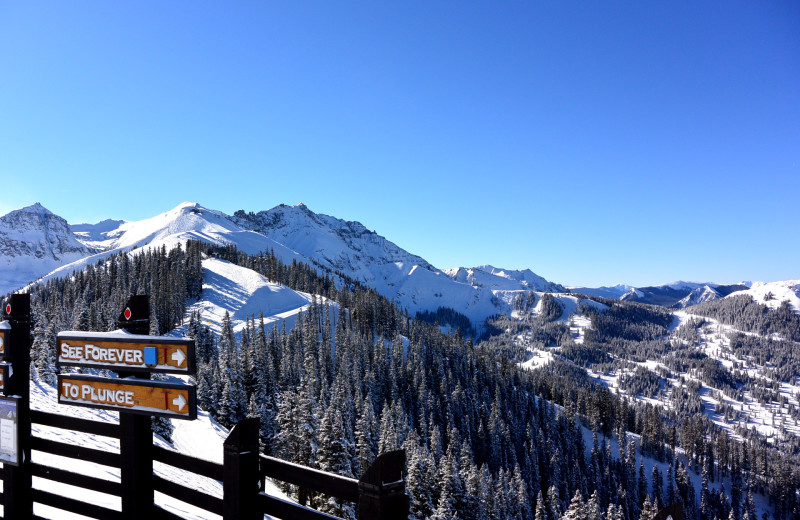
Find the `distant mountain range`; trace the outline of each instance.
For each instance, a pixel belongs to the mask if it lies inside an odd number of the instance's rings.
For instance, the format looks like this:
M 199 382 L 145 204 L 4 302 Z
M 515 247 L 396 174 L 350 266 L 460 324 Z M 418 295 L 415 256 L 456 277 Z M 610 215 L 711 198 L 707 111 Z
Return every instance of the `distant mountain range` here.
M 411 314 L 446 307 L 465 315 L 475 324 L 480 324 L 489 316 L 511 312 L 514 299 L 522 292 L 573 293 L 680 308 L 751 289 L 749 284 L 725 285 L 710 283 L 681 282 L 651 287 L 614 286 L 594 288 L 565 286 L 549 281 L 530 270 L 508 270 L 489 265 L 443 269 L 437 268 L 424 259 L 405 250 L 359 223 L 315 213 L 303 204 L 294 206 L 282 205 L 257 213 L 238 211 L 231 215 L 188 202 L 159 215 L 140 221 L 105 220 L 96 224 L 71 225 L 38 203 L 0 217 L 0 293 L 15 291 L 36 279 L 64 276 L 113 254 L 143 247 L 172 247 L 191 239 L 222 245 L 231 244 L 251 255 L 270 250 L 284 262 L 300 261 L 310 263 L 322 271 L 346 276 L 373 288 L 407 309 Z
M 729 285 L 725 285 L 707 282 L 691 282 L 680 281 L 656 286 L 636 287 L 622 284 L 610 287 L 591 288 L 583 287 L 569 287 L 571 292 L 593 296 L 651 304 L 674 308 L 683 308 L 724 297 L 734 292 L 747 290 L 751 286 L 745 283 Z

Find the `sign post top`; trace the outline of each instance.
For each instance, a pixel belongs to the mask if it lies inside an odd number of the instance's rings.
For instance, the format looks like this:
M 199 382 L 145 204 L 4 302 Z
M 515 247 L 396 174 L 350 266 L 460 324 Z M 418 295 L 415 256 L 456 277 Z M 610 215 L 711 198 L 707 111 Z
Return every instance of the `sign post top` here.
M 133 333 L 144 335 L 149 333 L 150 308 L 149 305 L 149 296 L 145 295 L 136 295 L 129 298 L 124 309 L 117 318 L 117 327 L 128 330 Z
M 7 318 L 8 319 L 13 322 L 28 322 L 30 318 L 30 294 L 12 294 L 8 300 L 6 300 L 2 308 Z

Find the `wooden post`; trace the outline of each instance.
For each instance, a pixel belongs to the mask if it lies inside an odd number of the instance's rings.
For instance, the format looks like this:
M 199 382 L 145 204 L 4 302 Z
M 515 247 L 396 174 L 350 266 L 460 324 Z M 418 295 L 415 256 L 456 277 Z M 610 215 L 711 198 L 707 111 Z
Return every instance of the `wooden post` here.
M 363 475 L 359 482 L 358 520 L 407 520 L 409 515 L 410 503 L 405 491 L 405 450 L 397 450 L 380 454 Z
M 127 520 L 143 519 L 152 516 L 154 501 L 153 459 L 154 455 L 153 443 L 152 422 L 151 416 L 120 412 L 120 433 L 121 477 L 122 491 L 121 495 L 122 517 Z M 117 321 L 117 326 L 135 334 L 149 334 L 149 296 L 139 295 L 130 298 Z M 150 374 L 117 372 L 120 378 L 133 376 L 144 379 L 150 379 Z
M 23 519 L 33 518 L 32 484 L 32 472 L 30 462 L 31 453 L 30 376 L 30 294 L 13 294 L 8 303 L 10 307 L 9 320 L 11 327 L 8 349 L 13 373 L 7 385 L 7 395 L 15 395 L 20 397 L 17 405 L 18 435 L 18 443 L 21 454 L 21 464 L 17 467 L 5 465 L 5 476 L 3 492 L 4 504 L 4 518 Z
M 684 514 L 683 507 L 681 503 L 677 503 L 659 510 L 652 520 L 669 520 L 670 518 L 673 520 L 684 520 Z
M 223 520 L 255 520 L 263 517 L 257 510 L 257 497 L 261 489 L 261 478 L 259 468 L 259 438 L 260 420 L 256 418 L 247 418 L 236 424 L 224 442 Z

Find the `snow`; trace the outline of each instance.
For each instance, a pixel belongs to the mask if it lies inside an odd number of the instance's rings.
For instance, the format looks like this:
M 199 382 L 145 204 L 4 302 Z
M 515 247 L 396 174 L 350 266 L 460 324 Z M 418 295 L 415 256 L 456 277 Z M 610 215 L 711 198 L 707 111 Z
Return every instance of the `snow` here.
M 245 328 L 247 320 L 252 317 L 259 318 L 259 314 L 263 314 L 265 325 L 271 328 L 274 324 L 280 327 L 284 321 L 288 330 L 294 326 L 300 312 L 308 310 L 314 298 L 311 294 L 292 290 L 284 286 L 270 282 L 266 278 L 251 270 L 220 259 L 208 258 L 202 261 L 204 281 L 200 299 L 188 307 L 187 316 L 193 312 L 199 312 L 201 322 L 207 325 L 214 332 L 219 335 L 224 314 L 228 311 L 235 334 L 239 333 Z M 338 304 L 331 302 L 331 322 L 333 328 L 338 314 Z M 185 326 L 169 333 L 179 335 L 185 331 Z M 318 303 L 325 303 L 325 298 L 318 297 Z
M 74 224 L 70 226 L 74 234 L 79 241 L 88 247 L 100 250 L 104 249 L 108 246 L 109 234 L 118 229 L 121 225 L 127 222 L 123 220 L 117 220 L 108 219 L 94 224 L 80 223 L 82 224 Z
M 546 350 L 536 349 L 532 349 L 532 357 L 528 360 L 520 364 L 520 366 L 526 369 L 532 370 L 533 369 L 539 368 L 551 362 L 554 358 L 553 354 Z
M 800 280 L 786 280 L 788 281 L 764 282 L 752 282 L 751 286 L 748 290 L 732 293 L 729 297 L 744 294 L 750 296 L 756 301 L 765 305 L 773 309 L 777 308 L 784 300 L 788 301 L 792 309 L 796 312 L 800 313 Z M 772 293 L 772 298 L 767 301 L 767 294 Z
M 608 309 L 606 305 L 590 300 L 583 299 L 567 294 L 552 294 L 555 300 L 561 305 L 564 310 L 561 316 L 556 321 L 568 324 L 574 341 L 578 343 L 583 343 L 585 331 L 591 328 L 591 321 L 589 317 L 578 312 L 581 303 L 590 305 L 599 309 Z M 531 356 L 527 361 L 519 364 L 522 368 L 535 369 L 545 365 L 554 359 L 553 352 L 559 349 L 541 349 L 533 347 L 530 343 L 530 331 L 518 335 L 515 339 L 517 344 L 526 347 Z M 537 316 L 541 311 L 541 293 L 537 293 L 537 303 L 532 312 Z
M 600 297 L 612 299 L 619 299 L 624 294 L 634 288 L 633 286 L 622 284 L 618 284 L 613 286 L 602 286 L 597 288 L 593 288 L 577 286 L 567 286 L 568 290 L 574 293 L 583 294 L 590 296 Z

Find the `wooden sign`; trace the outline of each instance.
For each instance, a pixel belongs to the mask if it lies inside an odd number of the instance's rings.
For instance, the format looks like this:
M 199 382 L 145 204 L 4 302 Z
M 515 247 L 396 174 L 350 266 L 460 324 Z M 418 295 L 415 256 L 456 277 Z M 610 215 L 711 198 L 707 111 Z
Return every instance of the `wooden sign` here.
M 58 365 L 105 369 L 126 372 L 154 372 L 192 375 L 196 374 L 195 357 L 195 345 L 193 340 L 162 336 L 149 336 L 120 333 L 101 333 L 66 331 L 58 334 Z
M 5 393 L 6 391 L 8 381 L 11 374 L 11 365 L 8 363 L 0 363 L 0 392 Z
M 60 374 L 58 378 L 58 403 L 113 410 L 122 412 L 169 417 L 169 418 L 193 420 L 197 417 L 196 387 L 188 385 L 130 378 L 118 379 L 89 376 Z
M 9 334 L 11 330 L 10 325 L 8 321 L 2 321 L 0 324 L 0 359 L 5 360 L 9 360 L 8 342 L 9 344 Z

